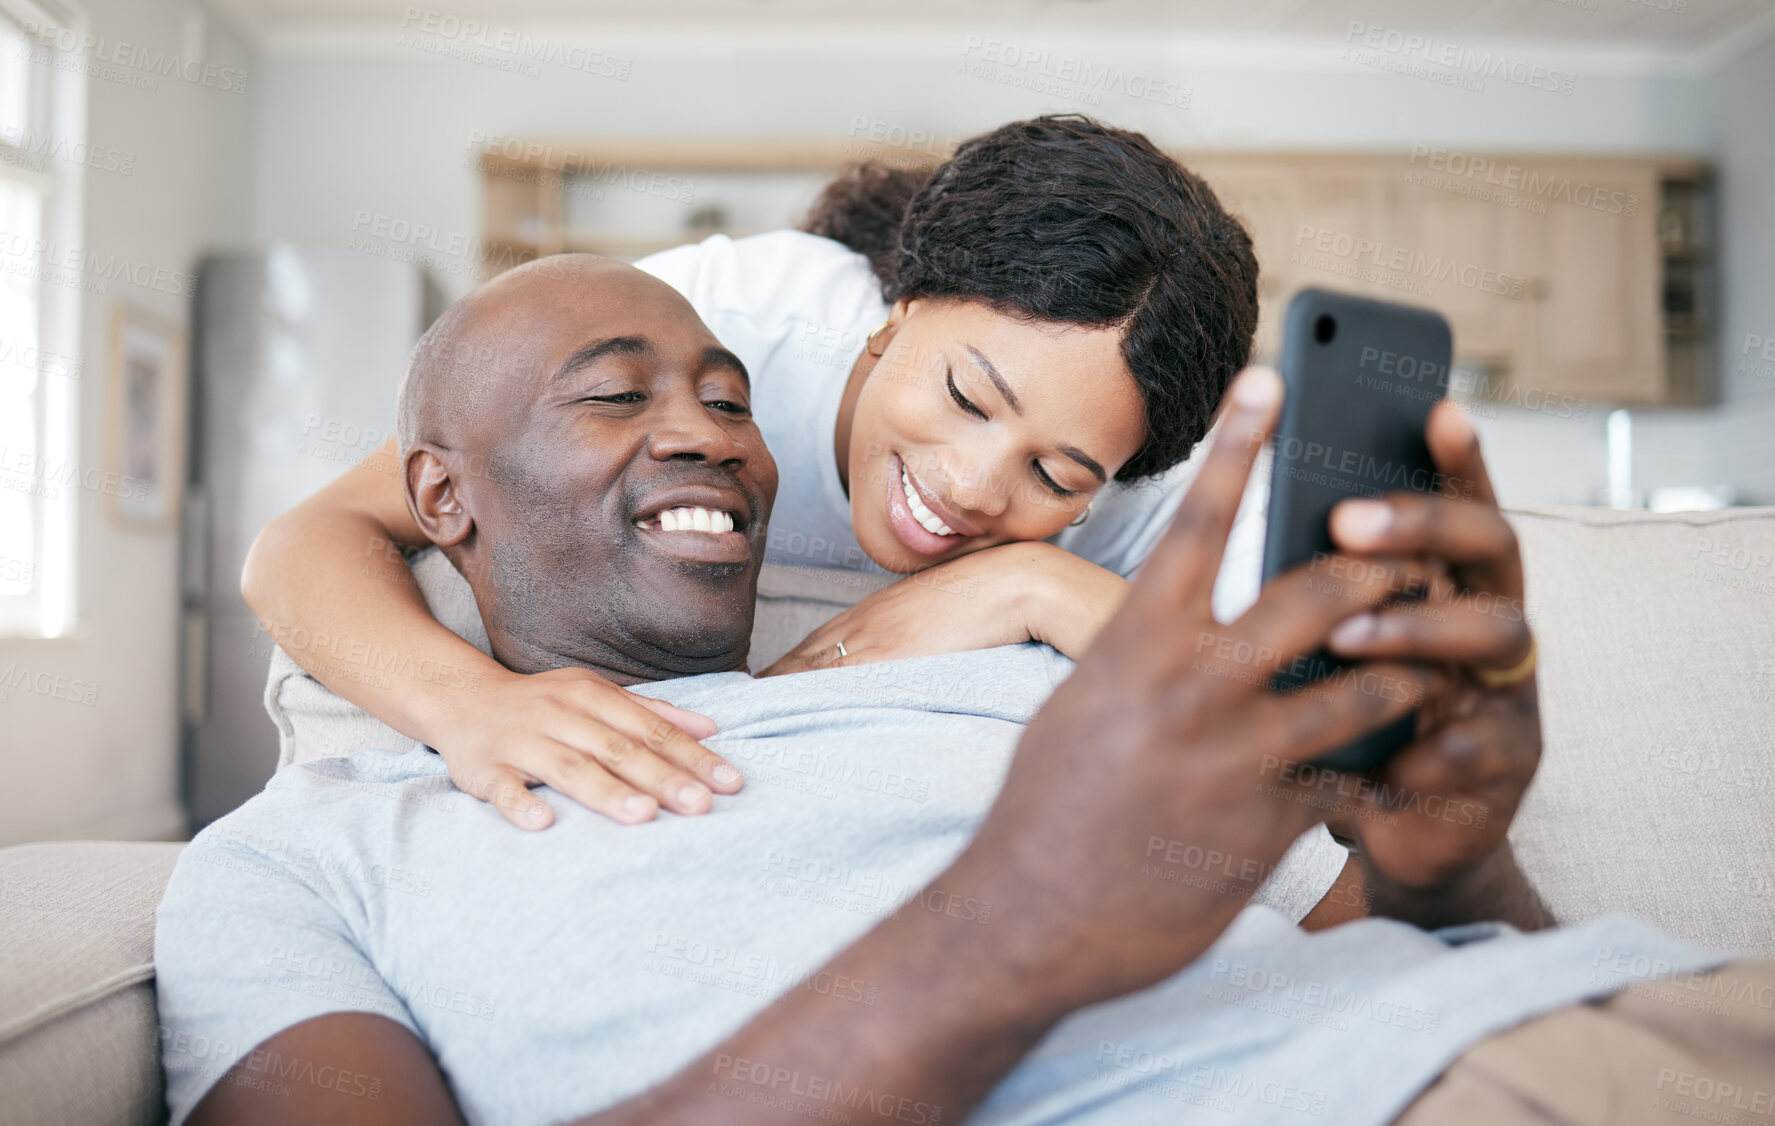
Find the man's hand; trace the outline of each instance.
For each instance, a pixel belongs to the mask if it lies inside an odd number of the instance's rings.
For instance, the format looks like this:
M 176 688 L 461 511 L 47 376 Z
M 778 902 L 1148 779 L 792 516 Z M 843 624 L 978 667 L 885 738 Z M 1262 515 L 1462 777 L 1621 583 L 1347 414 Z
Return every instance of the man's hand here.
M 1546 913 L 1509 858 L 1506 833 L 1538 763 L 1542 744 L 1534 675 L 1507 686 L 1487 687 L 1471 670 L 1506 670 L 1522 665 L 1533 645 L 1524 604 L 1524 577 L 1516 538 L 1499 510 L 1473 429 L 1455 405 L 1442 403 L 1432 415 L 1426 435 L 1432 456 L 1449 483 L 1441 496 L 1398 492 L 1380 500 L 1346 500 L 1333 514 L 1330 530 L 1344 552 L 1440 561 L 1424 602 L 1401 602 L 1346 620 L 1331 636 L 1332 651 L 1350 658 L 1446 662 L 1450 676 L 1424 711 L 1418 740 L 1375 774 L 1372 785 L 1338 787 L 1352 801 L 1329 820 L 1336 831 L 1357 841 L 1377 910 L 1431 926 L 1500 917 L 1526 928 L 1547 924 Z
M 966 881 L 978 877 L 1002 909 L 1001 956 L 1023 967 L 1063 1010 L 1147 985 L 1183 967 L 1216 938 L 1295 839 L 1321 816 L 1275 766 L 1311 758 L 1413 710 L 1438 675 L 1421 665 L 1372 661 L 1292 695 L 1276 694 L 1269 686 L 1275 670 L 1321 647 L 1338 624 L 1435 575 L 1432 566 L 1409 558 L 1370 558 L 1358 569 L 1340 556 L 1298 568 L 1267 585 L 1255 606 L 1230 626 L 1215 622 L 1210 606 L 1214 581 L 1255 455 L 1267 438 L 1279 405 L 1282 385 L 1274 372 L 1252 368 L 1234 384 L 1231 408 L 1177 516 L 1117 613 L 1027 730 L 997 803 L 957 867 Z M 1347 576 L 1334 584 L 1323 579 L 1332 568 Z

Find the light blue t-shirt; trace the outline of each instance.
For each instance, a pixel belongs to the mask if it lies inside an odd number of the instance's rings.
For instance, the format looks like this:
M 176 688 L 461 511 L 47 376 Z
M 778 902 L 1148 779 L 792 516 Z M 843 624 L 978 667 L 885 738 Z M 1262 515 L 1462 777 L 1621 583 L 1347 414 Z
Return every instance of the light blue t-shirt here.
M 282 770 L 260 795 L 201 833 L 182 855 L 158 914 L 156 965 L 168 1098 L 177 1124 L 238 1059 L 255 1085 L 321 1084 L 368 1098 L 392 1098 L 370 1077 L 253 1050 L 280 1031 L 330 1011 L 377 1012 L 409 1028 L 432 1051 L 470 1123 L 553 1123 L 598 1110 L 666 1079 L 788 989 L 809 989 L 860 1007 L 875 1003 L 881 983 L 836 977 L 819 967 L 879 920 L 899 911 L 940 911 L 960 925 L 1012 926 L 993 904 L 926 887 L 967 843 L 996 795 L 1023 724 L 1072 666 L 1047 647 L 1030 644 L 757 680 L 735 672 L 660 682 L 637 690 L 712 716 L 721 731 L 707 743 L 743 769 L 748 784 L 705 816 L 622 827 L 550 793 L 558 823 L 540 834 L 513 830 L 493 808 L 453 788 L 437 756 L 380 750 Z M 1151 990 L 1074 1015 L 1001 1084 L 977 1121 L 1172 1123 L 1232 1105 L 1244 1120 L 1299 1120 L 1298 1104 L 1336 1109 L 1336 1121 L 1378 1121 L 1484 1030 L 1623 983 L 1637 956 L 1683 970 L 1707 956 L 1624 923 L 1454 946 L 1403 926 L 1370 922 L 1309 939 L 1293 925 L 1328 889 L 1345 856 L 1319 829 L 1298 843 L 1227 936 L 1189 971 Z M 857 1098 L 917 1099 L 917 1092 L 868 1092 L 764 1074 L 729 1061 L 733 1092 L 832 1120 Z M 1225 862 L 1186 856 L 1144 875 L 1234 884 Z
M 869 333 L 886 319 L 888 310 L 867 259 L 835 241 L 798 231 L 780 231 L 734 240 L 723 234 L 646 257 L 635 264 L 682 292 L 714 334 L 746 363 L 753 383 L 753 414 L 779 467 L 780 483 L 766 548 L 766 561 L 796 566 L 881 572 L 863 552 L 852 531 L 849 502 L 839 478 L 833 443 L 838 410 L 847 379 Z M 1086 523 L 1062 531 L 1048 541 L 1126 577 L 1135 573 L 1167 526 L 1198 467 L 1192 459 L 1157 477 L 1130 484 L 1112 482 L 1097 495 Z M 1256 597 L 1267 478 L 1256 473 L 1230 540 L 1214 608 L 1224 619 L 1238 614 Z

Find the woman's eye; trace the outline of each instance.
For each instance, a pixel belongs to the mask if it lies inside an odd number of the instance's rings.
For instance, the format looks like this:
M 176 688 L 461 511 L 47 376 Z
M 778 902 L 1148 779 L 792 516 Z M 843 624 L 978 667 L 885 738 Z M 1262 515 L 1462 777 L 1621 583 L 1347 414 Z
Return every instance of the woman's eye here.
M 946 372 L 946 381 L 949 394 L 959 407 L 967 413 L 981 419 L 986 419 L 986 413 L 962 395 L 959 391 L 954 381 L 952 369 Z
M 745 404 L 727 400 L 717 400 L 706 403 L 710 408 L 737 415 L 749 414 L 749 407 Z
M 1049 489 L 1059 497 L 1069 497 L 1077 495 L 1077 491 L 1064 488 L 1052 479 L 1039 462 L 1034 462 L 1033 468 L 1036 475 L 1043 483 Z

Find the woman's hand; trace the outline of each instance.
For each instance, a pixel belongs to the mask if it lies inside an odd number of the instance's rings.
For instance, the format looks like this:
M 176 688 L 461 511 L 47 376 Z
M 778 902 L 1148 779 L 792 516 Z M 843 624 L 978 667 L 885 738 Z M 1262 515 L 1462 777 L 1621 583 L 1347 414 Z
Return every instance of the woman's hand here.
M 1034 640 L 1043 641 L 1076 659 L 1120 604 L 1129 584 L 1122 577 L 1047 543 L 1025 542 L 987 548 L 918 572 L 870 595 L 810 633 L 801 643 L 761 674 L 767 676 L 910 657 L 988 648 Z
M 525 829 L 544 829 L 554 822 L 553 810 L 527 788 L 541 783 L 618 822 L 632 824 L 652 819 L 660 806 L 681 814 L 701 814 L 712 806 L 711 792 L 733 793 L 743 784 L 738 769 L 694 740 L 715 734 L 715 724 L 705 716 L 626 691 L 585 668 L 563 668 L 532 675 L 505 672 L 485 680 L 447 726 L 451 737 L 433 745 L 446 762 L 452 780 L 461 790 L 492 804 L 513 824 Z

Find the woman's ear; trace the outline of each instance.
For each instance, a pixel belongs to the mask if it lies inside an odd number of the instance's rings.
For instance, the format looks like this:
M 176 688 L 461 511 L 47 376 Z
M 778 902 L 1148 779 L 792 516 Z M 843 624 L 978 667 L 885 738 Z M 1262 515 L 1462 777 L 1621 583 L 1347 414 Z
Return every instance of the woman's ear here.
M 446 451 L 425 443 L 417 443 L 409 450 L 403 461 L 403 468 L 408 505 L 419 527 L 432 542 L 440 547 L 453 547 L 462 542 L 474 530 L 474 522 L 459 488 L 459 484 L 446 459 Z

